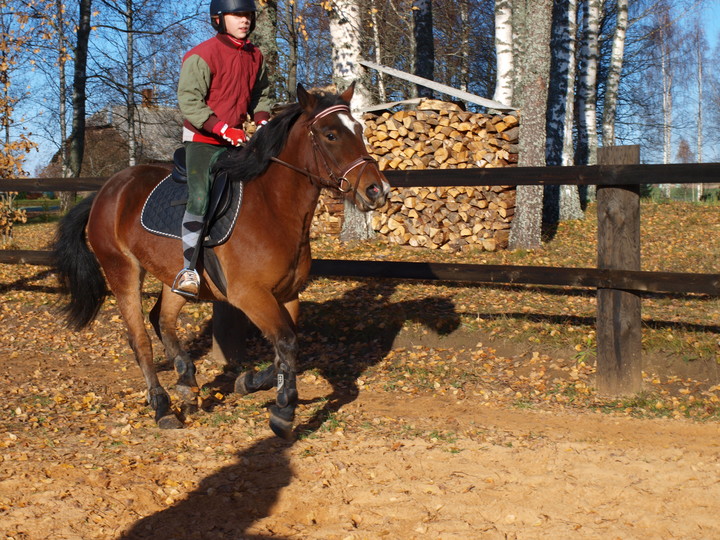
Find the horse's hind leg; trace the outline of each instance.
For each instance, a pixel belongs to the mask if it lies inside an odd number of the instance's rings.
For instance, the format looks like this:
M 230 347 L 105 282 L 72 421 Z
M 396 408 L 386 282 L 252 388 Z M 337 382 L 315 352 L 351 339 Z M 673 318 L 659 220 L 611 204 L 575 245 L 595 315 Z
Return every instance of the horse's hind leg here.
M 183 409 L 187 412 L 195 412 L 197 405 L 197 398 L 199 394 L 198 384 L 196 378 L 196 367 L 188 354 L 181 346 L 177 334 L 177 319 L 182 308 L 187 302 L 184 297 L 172 293 L 170 287 L 164 284 L 162 290 L 148 317 L 157 335 L 163 344 L 166 356 L 173 363 L 178 375 L 178 380 L 176 384 L 176 390 L 183 401 Z
M 160 383 L 153 362 L 152 343 L 146 329 L 141 300 L 142 271 L 136 261 L 129 259 L 123 255 L 115 256 L 110 260 L 107 254 L 97 254 L 105 259 L 102 264 L 105 269 L 108 282 L 116 298 L 118 306 L 127 326 L 130 345 L 134 352 L 138 363 L 142 371 L 148 390 L 148 403 L 155 412 L 155 420 L 160 428 L 181 428 L 182 424 L 171 411 L 169 395 Z

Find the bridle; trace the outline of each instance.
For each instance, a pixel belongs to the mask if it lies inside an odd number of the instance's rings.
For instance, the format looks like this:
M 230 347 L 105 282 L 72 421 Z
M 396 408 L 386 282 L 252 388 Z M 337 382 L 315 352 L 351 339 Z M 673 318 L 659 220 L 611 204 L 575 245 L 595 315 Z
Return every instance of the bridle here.
M 357 189 L 361 177 L 367 166 L 371 164 L 377 166 L 377 162 L 369 155 L 360 156 L 343 169 L 334 157 L 328 153 L 318 141 L 313 127 L 318 120 L 335 113 L 344 112 L 351 114 L 350 109 L 347 105 L 335 105 L 321 111 L 312 118 L 308 125 L 308 131 L 313 149 L 313 155 L 317 170 L 321 170 L 317 160 L 320 157 L 328 178 L 324 178 L 305 169 L 301 168 L 275 157 L 271 157 L 271 160 L 306 176 L 312 181 L 323 187 L 333 188 L 344 194 Z M 354 187 L 346 176 L 357 167 L 361 167 Z M 332 170 L 341 170 L 340 174 L 336 175 Z

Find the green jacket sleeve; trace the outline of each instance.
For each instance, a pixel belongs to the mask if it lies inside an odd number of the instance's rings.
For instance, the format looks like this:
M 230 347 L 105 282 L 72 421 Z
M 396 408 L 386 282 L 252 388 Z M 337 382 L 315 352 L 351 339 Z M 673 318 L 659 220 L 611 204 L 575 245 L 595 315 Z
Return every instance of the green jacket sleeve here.
M 183 62 L 180 74 L 177 94 L 179 106 L 182 114 L 195 128 L 202 129 L 204 123 L 214 113 L 204 100 L 209 90 L 211 82 L 211 72 L 207 63 L 199 55 L 192 55 Z

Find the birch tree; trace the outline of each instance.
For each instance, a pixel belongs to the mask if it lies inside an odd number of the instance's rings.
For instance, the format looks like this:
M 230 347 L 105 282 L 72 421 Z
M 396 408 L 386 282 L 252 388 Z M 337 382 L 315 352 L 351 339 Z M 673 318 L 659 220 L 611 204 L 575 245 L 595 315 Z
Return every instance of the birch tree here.
M 597 161 L 597 121 L 596 117 L 597 103 L 597 89 L 599 42 L 599 34 L 602 0 L 587 0 L 583 5 L 582 16 L 583 23 L 582 46 L 580 51 L 579 70 L 579 87 L 576 104 L 577 112 L 577 127 L 578 135 L 576 163 L 594 165 Z
M 513 95 L 513 65 L 514 61 L 513 52 L 513 12 L 512 8 L 513 4 L 512 0 L 496 0 L 495 5 L 495 44 L 497 69 L 496 70 L 496 83 L 493 98 L 496 101 L 508 105 L 512 105 Z
M 550 44 L 552 13 L 552 0 L 513 0 L 513 50 L 516 61 L 515 78 L 513 93 L 515 105 L 520 110 L 520 135 L 519 166 L 544 166 L 546 162 L 546 114 L 550 65 Z M 539 185 L 517 186 L 516 211 L 511 230 L 509 242 L 510 249 L 533 249 L 541 247 L 543 195 L 543 187 Z
M 616 9 L 616 23 L 613 36 L 610 63 L 606 80 L 602 122 L 603 146 L 615 146 L 615 122 L 620 82 L 624 58 L 624 53 L 628 21 L 628 0 L 617 0 Z
M 359 4 L 358 0 L 335 0 L 330 6 L 330 30 L 333 46 L 333 81 L 339 90 L 343 90 L 354 82 L 356 83 L 353 101 L 351 106 L 354 111 L 359 111 L 371 104 L 371 98 L 369 90 L 366 84 L 366 77 L 363 69 L 359 62 L 362 57 L 361 37 L 362 31 Z M 365 240 L 373 237 L 374 233 L 371 223 L 372 213 L 364 213 L 358 210 L 353 204 L 346 200 L 344 206 L 344 220 L 340 238 L 343 241 Z
M 547 138 L 546 155 L 547 165 L 556 166 L 573 164 L 564 162 L 563 155 L 566 133 L 572 137 L 575 63 L 575 34 L 576 0 L 554 1 L 553 12 L 551 46 L 552 56 L 550 66 L 550 91 L 548 97 L 547 120 Z M 583 218 L 584 214 L 581 207 L 577 185 L 545 186 L 543 219 L 547 223 Z

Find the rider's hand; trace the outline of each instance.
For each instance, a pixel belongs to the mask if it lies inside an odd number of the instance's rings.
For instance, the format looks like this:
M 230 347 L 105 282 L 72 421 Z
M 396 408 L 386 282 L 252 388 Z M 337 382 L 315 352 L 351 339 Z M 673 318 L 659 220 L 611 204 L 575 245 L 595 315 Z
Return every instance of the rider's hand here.
M 227 123 L 219 122 L 213 127 L 212 131 L 235 146 L 240 146 L 248 140 L 245 133 L 242 129 L 230 127 Z

